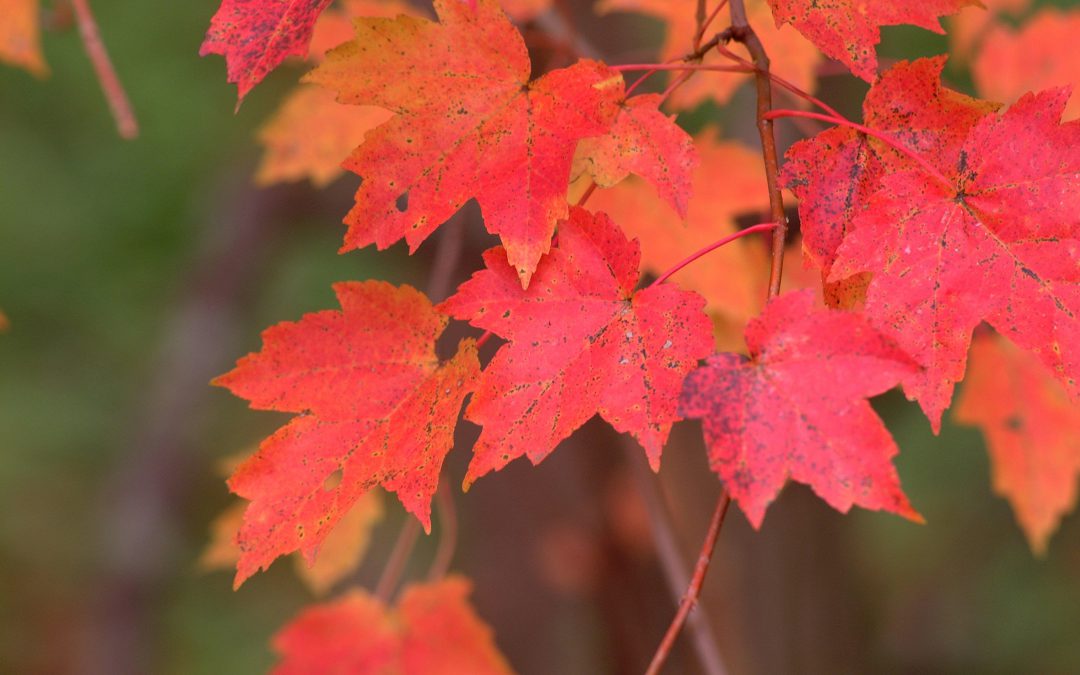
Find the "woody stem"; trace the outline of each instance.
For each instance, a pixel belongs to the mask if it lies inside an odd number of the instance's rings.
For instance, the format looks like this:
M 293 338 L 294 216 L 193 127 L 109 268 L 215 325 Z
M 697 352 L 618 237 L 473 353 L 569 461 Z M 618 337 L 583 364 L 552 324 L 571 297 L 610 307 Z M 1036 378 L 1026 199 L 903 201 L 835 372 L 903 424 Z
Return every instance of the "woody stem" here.
M 770 298 L 779 295 L 783 266 L 783 256 L 787 225 L 779 182 L 779 164 L 772 118 L 768 117 L 772 107 L 772 82 L 770 76 L 770 62 L 762 44 L 748 22 L 743 0 L 729 0 L 731 27 L 725 32 L 725 36 L 744 45 L 753 59 L 757 97 L 756 117 L 761 144 L 770 203 L 771 227 L 773 231 L 771 265 L 768 292 Z M 730 501 L 728 493 L 724 489 L 719 497 L 708 532 L 703 542 L 693 578 L 680 604 L 679 608 L 648 669 L 647 675 L 657 675 L 665 662 L 693 607 L 697 602 Z

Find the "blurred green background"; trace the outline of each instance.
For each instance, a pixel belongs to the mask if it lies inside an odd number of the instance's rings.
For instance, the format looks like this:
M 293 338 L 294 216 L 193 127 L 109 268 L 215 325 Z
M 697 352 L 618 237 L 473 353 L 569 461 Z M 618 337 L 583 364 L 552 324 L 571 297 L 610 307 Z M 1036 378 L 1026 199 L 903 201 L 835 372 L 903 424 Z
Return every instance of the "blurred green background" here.
M 260 190 L 249 182 L 259 153 L 252 135 L 301 71 L 284 67 L 251 93 L 238 115 L 221 57 L 198 58 L 198 49 L 217 2 L 93 3 L 103 36 L 138 117 L 142 135 L 133 143 L 119 140 L 76 30 L 62 27 L 43 36 L 52 76 L 42 81 L 0 66 L 0 307 L 12 321 L 0 349 L 0 673 L 256 673 L 273 664 L 267 638 L 312 597 L 282 562 L 233 593 L 228 573 L 203 574 L 195 567 L 211 519 L 229 500 L 216 463 L 251 446 L 285 418 L 253 411 L 207 382 L 257 345 L 262 327 L 333 305 L 331 281 L 377 277 L 423 285 L 431 251 L 336 254 L 356 178 L 346 178 L 321 193 L 302 185 Z M 938 438 L 899 395 L 879 402 L 903 450 L 898 462 L 906 491 L 930 524 L 922 528 L 879 513 L 834 514 L 799 487 L 789 487 L 757 534 L 733 511 L 705 598 L 733 672 L 1080 673 L 1080 523 L 1068 518 L 1043 560 L 1032 557 L 1006 503 L 990 494 L 987 458 L 977 432 L 947 426 Z M 596 496 L 627 472 L 609 434 L 591 424 L 580 439 L 536 469 L 515 465 L 461 497 L 463 539 L 456 568 L 475 578 L 477 604 L 514 665 L 524 672 L 637 672 L 674 610 L 650 548 L 618 541 Z M 687 552 L 696 550 L 716 490 L 694 428 L 686 428 L 667 452 L 664 476 Z M 584 582 L 559 585 L 530 562 L 547 533 L 570 530 L 587 552 L 554 564 L 599 569 Z M 889 30 L 885 54 L 943 52 L 944 41 L 919 31 Z M 357 580 L 375 579 L 402 516 L 395 506 Z M 612 629 L 612 591 L 636 597 L 637 627 Z M 615 17 L 600 25 L 656 32 L 652 24 Z M 696 672 L 691 653 L 678 654 L 670 672 Z M 477 240 L 457 278 L 476 265 Z M 464 459 L 458 455 L 449 468 L 459 480 Z

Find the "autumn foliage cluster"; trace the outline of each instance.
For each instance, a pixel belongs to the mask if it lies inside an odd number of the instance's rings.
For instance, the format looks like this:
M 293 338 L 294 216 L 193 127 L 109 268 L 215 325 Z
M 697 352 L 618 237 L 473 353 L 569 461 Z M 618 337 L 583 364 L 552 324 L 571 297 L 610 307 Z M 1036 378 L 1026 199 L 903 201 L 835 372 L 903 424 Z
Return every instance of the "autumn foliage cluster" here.
M 260 133 L 266 152 L 256 180 L 264 183 L 305 178 L 323 186 L 346 170 L 361 177 L 341 251 L 406 242 L 413 252 L 470 200 L 478 203 L 486 230 L 502 242 L 472 262 L 474 275 L 445 299 L 376 280 L 335 285 L 339 306 L 266 329 L 261 348 L 214 381 L 259 408 L 296 414 L 232 470 L 227 485 L 243 501 L 221 519 L 211 564 L 236 564 L 236 586 L 283 555 L 301 553 L 313 583 L 326 589 L 354 566 L 380 508 L 379 490 L 392 492 L 429 532 L 444 461 L 461 418 L 480 427 L 463 487 L 523 457 L 538 464 L 594 415 L 636 440 L 657 472 L 674 423 L 700 419 L 709 463 L 725 492 L 756 528 L 787 481 L 801 482 L 842 513 L 856 505 L 921 521 L 892 462 L 899 449 L 867 399 L 899 386 L 938 430 L 945 414 L 982 429 L 993 459 L 995 489 L 1009 500 L 1034 552 L 1042 553 L 1060 518 L 1074 506 L 1080 451 L 1080 126 L 1067 84 L 1077 78 L 1058 52 L 1080 25 L 1080 16 L 1047 9 L 1033 15 L 1024 1 L 955 0 L 813 2 L 809 0 L 603 0 L 596 12 L 639 12 L 665 21 L 666 39 L 655 63 L 619 64 L 583 57 L 544 73 L 534 72 L 521 27 L 554 10 L 544 1 L 436 0 L 432 14 L 397 0 L 225 0 L 211 21 L 201 54 L 221 54 L 241 100 L 286 58 L 305 59 L 313 66 Z M 319 663 L 352 664 L 354 672 L 508 672 L 488 629 L 467 605 L 468 581 L 452 577 L 409 588 L 393 606 L 359 589 L 302 614 L 274 638 L 282 672 L 319 672 Z M 880 64 L 876 52 L 882 26 L 909 25 L 940 33 L 948 18 L 955 61 L 969 62 L 980 100 L 942 85 L 946 56 Z M 758 114 L 765 152 L 728 139 L 713 125 L 691 137 L 673 114 L 710 102 L 723 107 L 744 84 L 772 94 Z M 870 84 L 860 121 L 849 120 L 812 94 L 829 61 Z M 9 61 L 43 72 L 30 29 L 16 21 L 0 26 L 0 54 Z M 765 141 L 775 126 L 798 123 L 807 134 L 778 161 Z M 476 328 L 442 359 L 435 345 L 452 319 Z M 784 199 L 797 204 L 801 248 L 785 250 Z M 638 93 L 639 85 L 666 77 L 663 93 Z M 763 213 L 760 224 L 735 223 L 743 213 Z M 30 17 L 36 3 L 8 1 Z M 1002 18 L 1028 16 L 1018 29 Z

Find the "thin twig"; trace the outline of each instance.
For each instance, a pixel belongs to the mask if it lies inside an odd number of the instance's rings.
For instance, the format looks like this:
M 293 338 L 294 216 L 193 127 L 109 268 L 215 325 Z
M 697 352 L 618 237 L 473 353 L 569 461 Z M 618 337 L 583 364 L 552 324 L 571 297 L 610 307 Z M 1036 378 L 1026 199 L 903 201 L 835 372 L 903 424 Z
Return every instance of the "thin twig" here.
M 695 35 L 693 45 L 695 50 L 699 47 L 700 41 L 700 36 L 703 35 L 705 29 L 706 13 L 706 0 L 697 0 L 695 11 Z
M 675 617 L 668 629 L 647 670 L 645 675 L 657 675 L 669 656 L 670 652 L 699 596 L 726 513 L 730 504 L 730 496 L 723 490 L 718 501 L 696 564 L 694 574 L 683 597 Z
M 374 596 L 384 602 L 389 601 L 403 573 L 420 531 L 419 521 L 410 514 L 406 514 L 406 520 L 401 529 L 393 548 L 375 588 Z
M 754 233 L 769 231 L 777 227 L 777 223 L 762 223 L 744 229 L 723 238 L 693 253 L 667 270 L 656 279 L 652 285 L 656 285 L 664 282 L 677 272 L 709 253 L 735 240 Z
M 760 40 L 748 22 L 743 0 L 731 0 L 729 4 L 731 15 L 731 37 L 745 46 L 751 56 L 756 69 L 755 80 L 757 95 L 757 124 L 761 143 L 770 203 L 771 219 L 778 224 L 773 234 L 772 255 L 768 293 L 770 298 L 779 295 L 782 273 L 787 226 L 782 194 L 779 184 L 779 162 L 772 119 L 767 117 L 772 107 L 772 96 L 770 70 L 770 61 Z
M 826 112 L 839 118 L 844 118 L 844 116 L 826 103 L 787 80 L 770 71 L 766 73 L 772 82 L 780 86 L 796 96 L 812 103 Z M 757 73 L 757 69 L 753 63 L 726 48 L 721 44 L 717 44 L 715 48 L 717 53 L 742 65 L 750 67 Z
M 750 73 L 756 72 L 754 67 L 739 65 L 732 66 L 709 64 L 684 63 L 647 63 L 625 64 L 610 66 L 613 71 L 633 71 L 637 70 L 656 71 L 704 71 Z
M 768 294 L 770 298 L 779 295 L 787 224 L 779 182 L 779 163 L 772 121 L 768 116 L 772 106 L 771 93 L 770 63 L 763 46 L 748 22 L 743 0 L 730 0 L 731 27 L 725 33 L 725 37 L 743 43 L 753 59 L 757 97 L 756 117 L 760 137 L 770 202 L 770 212 L 773 223 L 772 259 Z M 730 504 L 730 496 L 724 490 L 720 496 L 691 581 L 683 598 L 678 611 L 655 654 L 646 675 L 655 675 L 660 672 L 700 593 L 725 515 Z M 720 42 L 715 37 L 709 44 Z
M 644 502 L 658 558 L 671 594 L 679 602 L 692 580 L 672 526 L 672 516 L 658 484 L 657 477 L 651 470 L 635 442 L 624 439 L 623 447 L 640 495 Z M 687 618 L 689 634 L 703 672 L 707 675 L 726 675 L 727 671 L 722 658 L 708 614 L 702 606 Z
M 432 582 L 442 579 L 447 573 L 454 556 L 458 539 L 458 521 L 456 507 L 453 496 L 447 483 L 442 483 L 436 494 L 436 509 L 439 516 L 440 533 L 437 549 L 428 572 L 428 580 Z
M 702 52 L 701 42 L 705 33 L 721 10 L 726 6 L 728 0 L 721 0 L 705 20 L 699 27 L 695 35 L 693 44 L 696 52 Z
M 87 0 L 71 0 L 85 49 L 93 65 L 120 135 L 123 139 L 135 139 L 138 135 L 138 125 L 126 93 L 117 75 L 106 50 Z

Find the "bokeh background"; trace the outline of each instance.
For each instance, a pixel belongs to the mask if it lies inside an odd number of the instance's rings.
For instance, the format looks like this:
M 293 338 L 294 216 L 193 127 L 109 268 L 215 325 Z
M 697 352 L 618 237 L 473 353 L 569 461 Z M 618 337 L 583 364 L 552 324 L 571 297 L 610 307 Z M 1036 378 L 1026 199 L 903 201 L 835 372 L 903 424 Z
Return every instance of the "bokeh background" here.
M 273 665 L 268 638 L 313 597 L 283 561 L 233 593 L 228 572 L 206 573 L 196 565 L 212 520 L 230 501 L 218 467 L 223 458 L 251 448 L 286 418 L 254 411 L 207 382 L 258 345 L 262 327 L 333 305 L 332 281 L 377 277 L 424 286 L 439 235 L 410 259 L 401 248 L 336 254 L 356 178 L 346 176 L 320 192 L 304 184 L 257 189 L 251 179 L 260 153 L 254 133 L 303 70 L 284 66 L 251 94 L 237 115 L 221 58 L 196 55 L 216 1 L 166 3 L 94 2 L 105 42 L 138 115 L 142 135 L 129 143 L 118 138 L 76 30 L 60 21 L 43 36 L 51 77 L 43 80 L 0 66 L 0 307 L 12 322 L 0 346 L 0 673 L 258 673 Z M 922 527 L 877 513 L 836 514 L 800 486 L 789 486 L 757 533 L 732 509 L 702 601 L 733 673 L 1080 673 L 1080 518 L 1068 518 L 1042 560 L 1031 555 L 1006 503 L 991 494 L 987 456 L 979 433 L 947 424 L 936 438 L 913 406 L 894 393 L 876 401 L 903 450 L 897 462 L 905 489 L 929 523 Z M 639 463 L 603 425 L 592 423 L 535 469 L 520 461 L 455 497 L 462 530 L 453 568 L 475 579 L 475 604 L 513 665 L 522 673 L 634 673 L 642 670 L 675 609 L 650 538 Z M 659 484 L 686 559 L 693 560 L 720 486 L 708 470 L 696 424 L 682 424 L 667 449 Z M 632 43 L 640 57 L 658 44 L 658 24 L 637 16 L 589 17 L 587 3 L 574 3 L 581 29 L 618 56 Z M 404 517 L 391 503 L 365 562 L 349 582 L 370 585 L 377 579 Z M 917 30 L 888 29 L 882 55 L 895 58 L 945 52 L 946 39 Z M 728 132 L 753 142 L 750 94 L 742 91 L 727 111 L 709 107 L 686 119 L 691 126 L 720 115 Z M 489 242 L 470 207 L 454 232 L 467 240 L 455 282 L 466 277 Z M 822 79 L 823 97 L 856 116 L 864 87 L 848 76 Z M 451 482 L 459 483 L 475 429 L 466 423 L 458 448 L 447 462 Z M 440 531 L 419 543 L 406 575 L 422 577 Z M 671 663 L 671 673 L 699 672 L 684 639 Z M 970 91 L 970 76 L 961 64 L 946 70 L 950 85 Z

